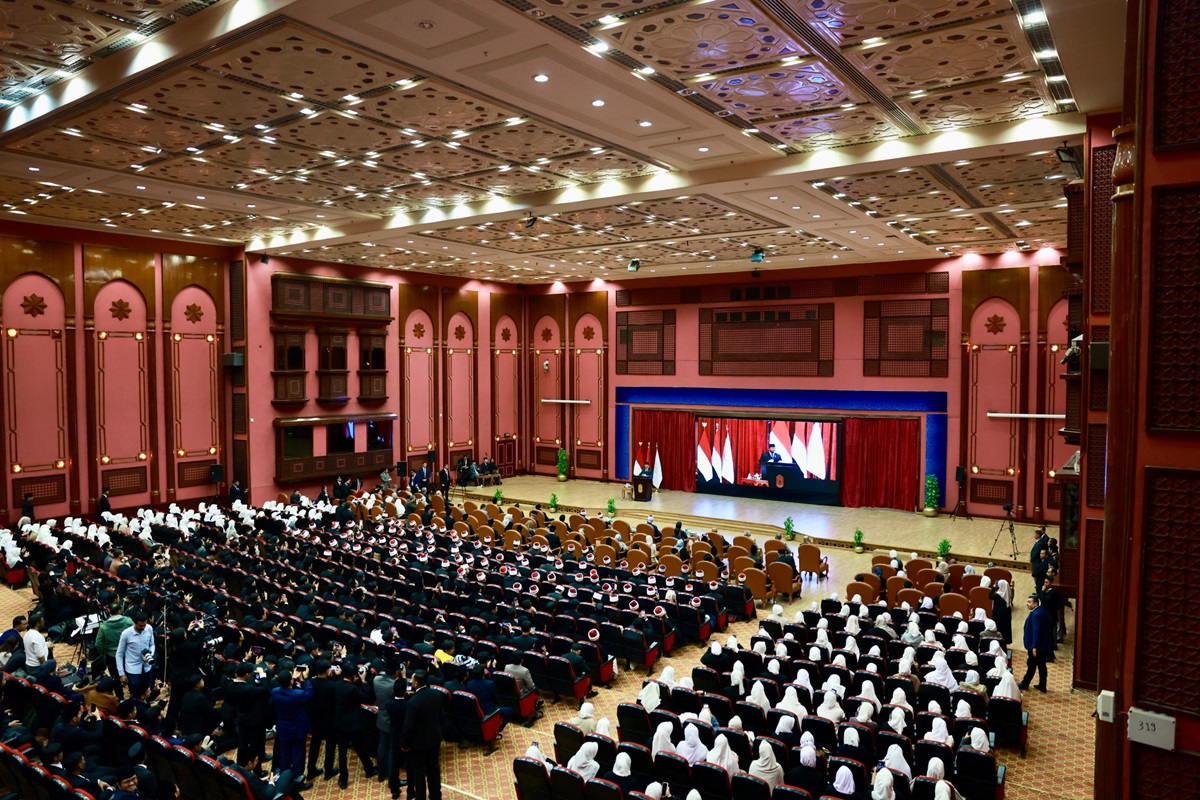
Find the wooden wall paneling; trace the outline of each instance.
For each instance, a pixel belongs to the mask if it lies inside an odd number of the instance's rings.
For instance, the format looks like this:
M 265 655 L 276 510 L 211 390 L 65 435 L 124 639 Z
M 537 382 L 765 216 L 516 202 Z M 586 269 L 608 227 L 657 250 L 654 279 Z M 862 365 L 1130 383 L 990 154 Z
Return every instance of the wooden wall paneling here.
M 415 456 L 409 436 L 411 407 L 408 388 L 408 359 L 405 348 L 410 345 L 410 331 L 406 329 L 410 315 L 416 310 L 422 310 L 429 318 L 436 334 L 438 314 L 439 296 L 434 287 L 427 285 L 418 286 L 401 284 L 396 286 L 397 354 L 400 380 L 399 403 L 399 422 L 394 436 L 399 436 L 394 442 L 398 451 L 410 460 L 410 474 L 420 466 L 413 466 L 411 459 Z M 435 401 L 431 407 L 437 408 Z M 422 448 L 421 453 L 427 452 Z
M 161 455 L 166 458 L 167 472 L 167 486 L 165 502 L 174 502 L 179 488 L 179 466 L 181 459 L 178 455 L 175 440 L 176 421 L 173 417 L 177 406 L 176 396 L 178 388 L 175 378 L 177 367 L 177 354 L 169 338 L 173 334 L 171 322 L 166 322 L 162 327 L 162 336 L 165 337 L 162 356 L 164 383 L 164 399 L 165 407 L 170 416 L 166 421 L 166 435 L 164 439 L 166 453 Z
M 505 452 L 513 451 L 512 472 L 524 471 L 527 460 L 521 445 L 528 439 L 521 411 L 525 406 L 526 390 L 522 367 L 526 363 L 523 346 L 528 341 L 525 337 L 525 296 L 518 294 L 492 294 L 489 299 L 490 305 L 491 343 L 492 353 L 504 349 L 514 352 L 514 372 L 512 386 L 499 387 L 495 361 L 491 371 L 492 381 L 493 413 L 492 428 L 495 440 L 498 444 L 505 433 L 512 434 L 513 438 L 504 440 Z M 509 391 L 514 399 L 516 414 L 515 426 L 498 417 L 499 406 L 495 401 L 501 391 Z M 499 320 L 507 316 L 515 323 L 510 341 L 496 340 Z M 499 464 L 499 443 L 493 456 Z
M 1049 370 L 1057 366 L 1050 358 L 1048 320 L 1051 311 L 1061 298 L 1063 290 L 1076 284 L 1076 279 L 1065 266 L 1038 266 L 1038 318 L 1036 332 L 1036 344 L 1032 350 L 1033 356 L 1036 360 L 1035 397 L 1035 413 L 1049 413 L 1048 401 Z M 1037 522 L 1045 521 L 1045 509 L 1050 506 L 1045 497 L 1047 469 L 1057 469 L 1060 465 L 1048 465 L 1046 461 L 1051 450 L 1047 440 L 1055 435 L 1054 431 L 1059 427 L 1048 420 L 1036 422 L 1035 427 L 1041 430 L 1035 441 L 1034 461 L 1032 468 L 1034 476 L 1033 519 Z
M 574 331 L 577 322 L 583 317 L 590 314 L 598 320 L 601 326 L 600 335 L 600 340 L 607 343 L 608 339 L 608 305 L 609 293 L 605 291 L 598 291 L 570 295 L 570 317 L 568 330 Z M 570 346 L 583 347 L 588 344 L 574 343 Z
M 122 279 L 128 281 L 138 288 L 146 302 L 148 320 L 154 320 L 158 317 L 155 300 L 156 294 L 156 275 L 157 259 L 153 252 L 84 245 L 83 250 L 84 309 L 86 314 L 94 307 L 97 294 L 107 284 L 113 280 Z
M 460 289 L 443 288 L 441 292 L 442 318 L 439 326 L 443 335 L 442 346 L 438 351 L 443 365 L 442 374 L 442 424 L 441 439 L 447 448 L 456 447 L 459 453 L 463 442 L 451 440 L 452 407 L 451 396 L 453 390 L 450 363 L 451 351 L 458 351 L 464 347 L 468 350 L 469 369 L 468 404 L 469 427 L 468 448 L 474 448 L 478 435 L 477 418 L 478 396 L 478 345 L 480 340 L 478 292 Z M 458 339 L 456 330 L 451 330 L 450 326 L 456 314 L 462 312 L 470 322 L 470 328 L 462 340 Z M 457 457 L 447 450 L 446 463 L 452 465 L 457 462 Z M 471 457 L 478 461 L 479 456 L 472 451 Z
M 188 256 L 162 253 L 163 303 L 163 316 L 165 320 L 170 320 L 172 304 L 177 294 L 189 285 L 196 285 L 203 288 L 215 301 L 219 330 L 224 326 L 226 317 L 224 284 L 227 262 L 216 258 L 197 256 Z
M 528 296 L 526 307 L 526 326 L 524 338 L 526 345 L 526 371 L 528 388 L 526 405 L 528 409 L 526 419 L 530 435 L 526 437 L 526 458 L 532 472 L 534 465 L 548 466 L 544 462 L 546 446 L 537 446 L 540 417 L 543 405 L 537 396 L 537 377 L 541 370 L 542 357 L 538 353 L 542 339 L 535 328 L 542 317 L 547 316 L 556 321 L 560 334 L 560 342 L 565 342 L 568 335 L 566 328 L 566 294 L 561 294 Z M 556 437 L 562 442 L 566 442 L 565 418 L 561 406 L 554 406 Z M 561 394 L 566 380 L 564 362 L 560 362 L 558 387 Z

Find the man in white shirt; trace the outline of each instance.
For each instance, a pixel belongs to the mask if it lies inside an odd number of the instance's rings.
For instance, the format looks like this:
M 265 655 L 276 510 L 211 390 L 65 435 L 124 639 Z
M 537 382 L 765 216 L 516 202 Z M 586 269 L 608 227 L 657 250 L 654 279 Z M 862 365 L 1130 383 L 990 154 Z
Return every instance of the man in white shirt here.
M 32 614 L 28 621 L 28 628 L 22 636 L 25 653 L 25 672 L 31 675 L 37 673 L 50 656 L 50 650 L 46 642 L 44 633 L 45 625 L 44 617 L 40 614 Z
M 151 673 L 155 649 L 153 630 L 144 611 L 139 610 L 132 615 L 135 624 L 121 632 L 115 657 L 122 685 L 128 686 L 132 697 L 138 697 L 151 681 Z

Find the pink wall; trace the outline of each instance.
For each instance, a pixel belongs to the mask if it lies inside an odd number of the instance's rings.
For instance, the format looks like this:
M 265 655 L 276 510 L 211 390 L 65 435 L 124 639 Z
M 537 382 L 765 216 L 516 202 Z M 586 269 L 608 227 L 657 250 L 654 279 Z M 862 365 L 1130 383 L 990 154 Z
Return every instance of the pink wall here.
M 519 364 L 521 349 L 519 328 L 511 317 L 506 315 L 496 323 L 493 344 L 492 370 L 494 374 L 495 394 L 493 398 L 494 410 L 494 436 L 517 432 L 519 428 L 519 418 L 517 406 L 519 391 Z
M 171 332 L 168 342 L 175 370 L 172 387 L 169 429 L 176 464 L 197 461 L 211 461 L 219 455 L 221 441 L 221 404 L 223 377 L 221 361 L 223 345 L 218 333 L 216 305 L 211 295 L 200 287 L 188 286 L 179 292 L 173 300 L 171 310 Z M 215 492 L 211 485 L 178 488 L 175 497 L 180 500 L 212 496 Z
M 1011 304 L 997 298 L 990 298 L 979 305 L 971 321 L 969 332 L 970 351 L 968 356 L 971 397 L 970 414 L 967 424 L 969 471 L 978 478 L 1004 482 L 1013 485 L 1025 475 L 1016 475 L 1021 466 L 1018 456 L 1020 423 L 1012 419 L 988 419 L 988 412 L 1016 413 L 1020 411 L 1020 396 L 1024 390 L 1020 371 L 1021 357 L 1020 350 L 1021 330 L 1018 313 Z M 994 507 L 969 504 L 967 509 L 975 513 L 994 511 Z
M 420 454 L 435 446 L 439 440 L 436 413 L 438 393 L 433 345 L 435 328 L 429 315 L 422 310 L 415 310 L 407 318 L 404 325 L 402 358 L 404 366 L 404 425 L 406 452 L 412 454 Z
M 473 446 L 476 429 L 475 409 L 476 403 L 476 356 L 474 328 L 472 321 L 464 312 L 457 312 L 449 320 L 446 327 L 446 403 L 447 415 L 446 426 L 448 446 L 456 449 L 464 445 Z
M 590 314 L 584 314 L 575 323 L 573 334 L 572 369 L 574 389 L 572 399 L 589 401 L 587 404 L 576 404 L 572 406 L 575 447 L 597 452 L 602 446 L 605 438 L 606 394 L 605 344 L 602 340 L 602 327 L 598 319 Z M 599 453 L 595 453 L 599 466 L 589 468 L 585 459 L 576 456 L 576 474 L 581 477 L 599 479 L 604 477 L 603 463 L 599 461 Z
M 548 446 L 552 443 L 561 444 L 561 434 L 563 426 L 563 405 L 542 403 L 542 399 L 563 399 L 563 364 L 561 333 L 557 322 L 548 316 L 543 316 L 537 320 L 531 329 L 534 335 L 533 348 L 533 395 L 530 399 L 534 443 Z M 545 474 L 555 474 L 555 467 L 533 463 L 533 471 Z

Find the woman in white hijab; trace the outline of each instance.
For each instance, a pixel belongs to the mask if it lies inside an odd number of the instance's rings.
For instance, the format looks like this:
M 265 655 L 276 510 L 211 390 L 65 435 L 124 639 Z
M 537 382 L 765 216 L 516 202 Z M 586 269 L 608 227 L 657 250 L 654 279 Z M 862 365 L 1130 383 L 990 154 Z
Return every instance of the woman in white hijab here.
M 829 626 L 829 622 L 827 618 L 821 616 L 816 625 L 817 630 L 828 630 Z
M 956 633 L 952 638 L 952 649 L 970 650 L 967 642 L 965 636 L 960 633 Z
M 931 730 L 922 737 L 923 740 L 943 743 L 950 747 L 953 747 L 953 737 L 949 732 L 944 718 L 933 718 Z
M 985 622 L 988 618 L 985 610 L 981 607 L 977 607 L 974 612 L 972 619 L 972 621 L 987 624 Z
M 979 663 L 978 656 L 974 651 L 968 650 L 964 657 L 965 664 L 970 667 L 978 667 Z
M 1022 702 L 1022 695 L 1018 685 L 1011 671 L 1005 670 L 1001 677 L 998 685 L 992 690 L 992 698 L 1000 697 Z
M 774 750 L 770 743 L 765 740 L 760 740 L 758 750 L 758 758 L 753 761 L 748 770 L 749 774 L 767 782 L 771 791 L 784 781 L 784 772 L 782 768 L 777 762 Z
M 882 704 L 877 695 L 874 684 L 870 681 L 864 681 L 859 693 L 859 697 L 870 702 L 876 712 L 878 711 Z
M 663 784 L 660 782 L 652 782 L 645 789 L 644 793 L 653 800 L 662 800 L 664 791 Z
M 684 727 L 684 739 L 676 749 L 677 753 L 688 760 L 689 765 L 694 765 L 697 761 L 706 760 L 710 750 L 700 740 L 698 727 L 694 724 L 689 724 Z
M 766 642 L 761 639 L 753 644 L 753 651 L 761 656 L 765 656 L 767 651 L 766 646 Z
M 845 631 L 849 634 L 854 635 L 858 635 L 861 631 L 861 629 L 858 616 L 852 616 L 847 619 Z
M 806 688 L 810 699 L 815 693 L 815 689 L 812 684 L 809 672 L 802 667 L 798 669 L 796 677 L 792 684 Z
M 849 635 L 846 639 L 842 649 L 853 654 L 857 658 L 861 657 L 861 652 L 856 639 Z
M 859 706 L 855 716 L 855 721 L 868 725 L 872 723 L 875 715 L 870 704 L 868 703 L 861 703 Z
M 574 756 L 568 761 L 567 768 L 578 773 L 587 781 L 594 779 L 599 771 L 599 764 L 594 760 L 598 750 L 598 745 L 594 742 L 584 742 Z
M 744 665 L 740 660 L 734 663 L 731 672 L 731 687 L 738 698 L 744 697 L 746 693 L 745 682 L 745 669 Z
M 692 678 L 684 676 L 678 679 L 677 683 L 677 687 L 690 690 L 694 690 L 694 686 Z
M 894 780 L 889 769 L 881 769 L 876 772 L 871 795 L 872 800 L 896 800 L 896 795 L 894 789 Z
M 642 688 L 637 697 L 637 702 L 644 707 L 648 714 L 658 708 L 661 704 L 660 684 L 657 681 L 649 680 Z
M 907 719 L 903 709 L 897 707 L 893 707 L 887 722 L 889 728 L 899 734 L 904 735 L 908 726 Z
M 905 632 L 900 637 L 903 642 L 907 644 L 919 644 L 925 640 L 922 634 L 918 623 L 914 621 L 910 621 Z
M 784 615 L 784 610 L 781 605 L 775 604 L 772 608 L 772 612 L 768 619 L 776 620 L 782 623 L 786 622 L 786 619 Z
M 985 639 L 989 638 L 996 639 L 1001 639 L 1002 635 L 999 631 L 995 620 L 986 617 L 983 621 L 984 629 L 981 635 L 981 639 Z M 982 609 L 977 609 L 978 611 L 982 611 Z
M 969 718 L 973 716 L 972 709 L 967 701 L 960 699 L 957 703 L 955 709 L 955 715 L 956 719 Z
M 664 721 L 658 725 L 654 734 L 651 747 L 651 758 L 661 752 L 666 752 L 671 753 L 676 752 L 676 748 L 671 739 L 673 728 L 672 723 L 668 721 Z
M 894 690 L 890 700 L 890 705 L 898 706 L 906 710 L 911 713 L 913 710 L 911 704 L 907 701 L 907 696 L 902 688 L 898 687 L 894 689 Z
M 740 769 L 736 754 L 731 750 L 726 736 L 722 734 L 716 737 L 713 748 L 709 751 L 707 759 L 710 763 L 714 763 L 724 769 L 730 778 Z
M 989 644 L 988 655 L 995 656 L 1004 656 L 1005 654 L 1004 648 L 1000 640 L 996 638 L 991 638 Z
M 744 727 L 740 715 L 735 715 L 731 717 L 727 727 L 731 729 L 744 732 Z
M 926 674 L 924 678 L 925 682 L 942 686 L 951 691 L 957 688 L 958 682 L 943 654 L 937 652 L 932 662 L 933 667 L 932 671 Z
M 734 653 L 738 652 L 739 646 L 736 635 L 731 635 L 727 637 L 725 648 Z
M 634 786 L 637 785 L 631 776 L 632 770 L 632 765 L 631 758 L 628 753 L 618 753 L 614 761 L 613 767 L 611 771 L 603 774 L 602 777 L 615 783 L 622 789 L 622 792 L 628 791 L 632 791 Z
M 826 793 L 837 797 L 850 799 L 854 797 L 856 790 L 856 786 L 852 772 L 847 766 L 841 766 L 838 769 L 830 788 L 827 788 Z
M 983 753 L 988 753 L 991 751 L 988 734 L 980 727 L 976 727 L 971 730 L 969 745 L 970 749 Z
M 1009 671 L 1008 662 L 1002 655 L 996 655 L 993 662 L 994 666 L 986 673 L 986 677 L 991 678 L 1002 678 L 1005 673 Z
M 848 670 L 848 663 L 844 654 L 838 654 L 834 656 L 832 664 L 835 666 L 843 668 Z
M 886 768 L 897 771 L 905 775 L 911 783 L 913 775 L 911 766 L 907 762 L 899 745 L 892 744 L 888 749 L 883 760 Z
M 752 685 L 748 699 L 747 697 L 748 702 L 752 703 L 758 706 L 763 710 L 764 714 L 770 711 L 771 707 L 769 699 L 766 695 L 762 682 L 756 680 Z
M 548 775 L 551 772 L 552 766 L 546 756 L 540 749 L 536 743 L 532 743 L 523 756 L 541 762 Z
M 581 705 L 577 716 L 572 718 L 567 722 L 580 728 L 586 734 L 596 732 L 596 722 L 594 716 L 594 706 L 591 702 L 586 702 Z
M 700 793 L 697 789 L 691 789 L 686 796 L 685 800 L 702 800 L 702 797 Z
M 945 649 L 941 642 L 937 638 L 935 629 L 925 630 L 923 641 L 920 643 L 924 646 L 932 647 L 940 651 Z
M 822 686 L 822 691 L 831 691 L 835 693 L 839 699 L 844 697 L 846 687 L 842 684 L 840 676 L 835 673 L 830 675 L 824 682 Z
M 798 692 L 794 686 L 788 686 L 785 690 L 783 698 L 776 706 L 777 709 L 789 711 L 794 714 L 800 719 L 807 715 L 807 711 L 799 699 Z
M 775 644 L 774 654 L 776 658 L 782 658 L 784 659 L 789 658 L 789 653 L 786 645 L 781 640 Z M 790 633 L 785 636 L 785 639 L 792 636 Z
M 669 688 L 674 688 L 676 684 L 675 671 L 673 666 L 668 665 L 664 668 L 659 677 L 658 681 L 664 684 Z
M 781 667 L 780 662 L 776 657 L 767 662 L 767 672 L 771 679 L 777 682 L 781 679 Z
M 940 758 L 935 757 L 930 759 L 927 766 L 927 776 L 937 781 L 935 788 L 935 800 L 961 800 L 961 796 L 953 786 L 945 780 L 945 769 L 944 764 Z
M 808 655 L 808 660 L 809 660 L 815 663 L 822 663 L 824 660 L 824 652 L 818 647 L 814 645 L 809 648 Z
M 835 724 L 841 723 L 844 718 L 844 713 L 838 702 L 838 696 L 836 692 L 831 690 L 825 692 L 823 702 L 816 710 L 816 715 L 829 720 Z

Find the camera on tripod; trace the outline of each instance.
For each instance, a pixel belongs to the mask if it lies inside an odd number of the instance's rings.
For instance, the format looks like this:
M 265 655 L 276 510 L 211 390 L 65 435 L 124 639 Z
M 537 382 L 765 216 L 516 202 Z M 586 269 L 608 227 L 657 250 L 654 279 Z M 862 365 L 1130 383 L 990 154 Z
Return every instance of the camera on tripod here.
M 1014 503 L 1007 503 L 1002 506 L 1003 510 L 1008 513 L 1011 513 L 1014 509 Z

